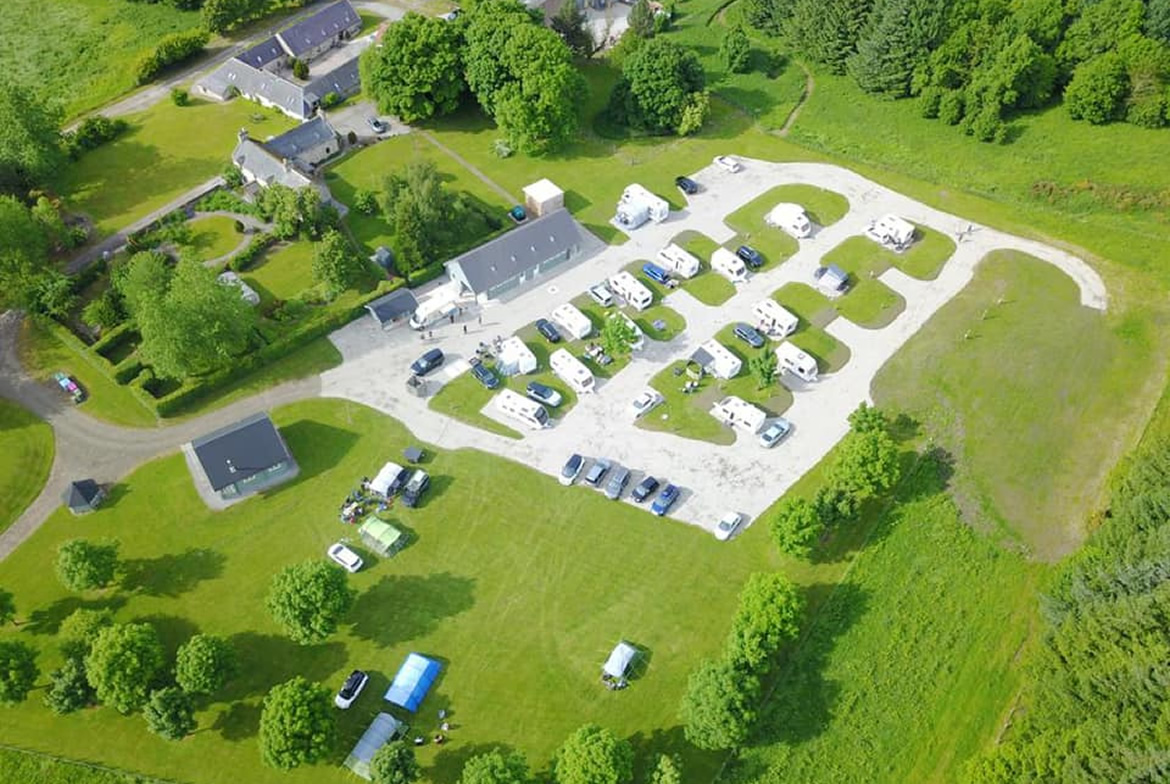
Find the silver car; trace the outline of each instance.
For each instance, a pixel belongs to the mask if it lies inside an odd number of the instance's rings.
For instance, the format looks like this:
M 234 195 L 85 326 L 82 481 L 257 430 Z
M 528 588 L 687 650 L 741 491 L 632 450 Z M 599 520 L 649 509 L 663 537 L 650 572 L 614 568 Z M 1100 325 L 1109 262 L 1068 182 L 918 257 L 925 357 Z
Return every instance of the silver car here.
M 790 422 L 783 417 L 779 417 L 766 429 L 760 434 L 758 440 L 760 445 L 765 448 L 772 448 L 786 437 L 791 432 L 792 426 Z

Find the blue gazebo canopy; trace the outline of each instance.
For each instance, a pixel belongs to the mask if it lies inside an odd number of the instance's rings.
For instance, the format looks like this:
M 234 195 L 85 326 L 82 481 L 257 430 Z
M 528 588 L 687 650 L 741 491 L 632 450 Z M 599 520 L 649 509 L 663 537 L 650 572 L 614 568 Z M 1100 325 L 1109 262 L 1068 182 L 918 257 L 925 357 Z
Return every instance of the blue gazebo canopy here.
M 384 696 L 385 700 L 413 712 L 418 708 L 441 669 L 440 663 L 412 651 L 407 657 Z

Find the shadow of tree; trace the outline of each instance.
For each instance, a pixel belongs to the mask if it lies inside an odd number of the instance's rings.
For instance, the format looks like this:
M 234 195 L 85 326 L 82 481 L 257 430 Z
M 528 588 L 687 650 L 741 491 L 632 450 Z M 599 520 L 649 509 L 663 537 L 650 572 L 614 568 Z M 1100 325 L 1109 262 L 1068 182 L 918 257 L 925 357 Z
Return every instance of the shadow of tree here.
M 223 739 L 230 742 L 238 742 L 252 737 L 258 734 L 258 728 L 262 707 L 259 703 L 245 702 L 234 702 L 218 715 L 212 724 L 211 729 L 219 732 Z
M 199 627 L 186 618 L 177 616 L 151 615 L 133 619 L 132 623 L 147 623 L 155 628 L 162 643 L 168 659 L 173 658 L 180 646 L 193 636 L 199 632 Z
M 252 632 L 243 632 L 231 636 L 228 641 L 237 654 L 240 666 L 237 676 L 231 680 L 214 696 L 218 700 L 232 702 L 251 697 L 264 695 L 273 686 L 300 675 L 310 680 L 321 680 L 337 672 L 347 661 L 346 647 L 341 642 L 327 642 L 315 645 L 301 646 L 282 636 Z
M 54 635 L 58 633 L 62 622 L 78 609 L 108 609 L 116 611 L 126 603 L 126 599 L 119 595 L 97 600 L 85 600 L 76 596 L 68 596 L 57 600 L 46 607 L 33 610 L 21 626 L 22 630 L 39 635 Z
M 151 559 L 130 559 L 121 563 L 124 574 L 121 585 L 126 590 L 140 592 L 150 596 L 176 597 L 193 589 L 202 581 L 216 578 L 221 575 L 226 558 L 222 553 L 205 548 L 190 548 L 181 553 L 165 555 Z
M 382 647 L 387 647 L 423 636 L 434 630 L 440 621 L 470 609 L 474 604 L 475 580 L 445 572 L 426 576 L 406 575 L 385 577 L 357 598 L 351 615 L 354 619 L 352 632 L 359 638 L 371 641 Z
M 649 781 L 659 756 L 664 754 L 687 760 L 687 767 L 683 772 L 683 781 L 707 780 L 713 777 L 726 755 L 722 752 L 707 752 L 699 750 L 687 741 L 681 724 L 667 729 L 658 728 L 648 733 L 638 732 L 628 738 L 635 752 L 635 781 Z M 695 768 L 710 771 L 709 775 L 702 775 Z

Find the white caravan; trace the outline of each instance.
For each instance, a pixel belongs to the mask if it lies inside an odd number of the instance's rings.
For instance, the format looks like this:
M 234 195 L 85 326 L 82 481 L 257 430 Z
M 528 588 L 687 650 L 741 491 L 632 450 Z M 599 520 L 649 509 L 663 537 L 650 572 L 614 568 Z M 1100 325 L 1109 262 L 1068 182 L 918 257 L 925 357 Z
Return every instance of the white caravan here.
M 711 257 L 711 268 L 734 283 L 746 281 L 748 276 L 748 272 L 743 260 L 730 250 L 721 247 L 715 250 Z
M 656 258 L 659 265 L 683 278 L 688 279 L 692 278 L 699 273 L 701 266 L 699 259 L 676 244 L 671 243 L 659 251 Z
M 625 300 L 628 304 L 641 311 L 649 307 L 653 302 L 653 296 L 650 290 L 630 273 L 623 270 L 611 277 L 608 282 L 611 290 Z
M 799 204 L 789 203 L 781 203 L 774 206 L 765 218 L 765 222 L 769 225 L 780 229 L 797 239 L 809 238 L 812 232 L 812 225 L 805 211 Z
M 906 249 L 913 242 L 916 226 L 895 215 L 886 215 L 871 223 L 865 233 L 875 241 L 893 250 L 900 252 Z
M 754 435 L 760 431 L 767 418 L 767 414 L 761 409 L 736 396 L 728 396 L 714 405 L 710 410 L 711 415 L 725 425 L 742 430 L 749 435 Z
M 550 367 L 557 376 L 579 394 L 589 393 L 593 391 L 595 381 L 592 373 L 584 364 L 565 349 L 558 349 L 550 355 Z
M 790 372 L 805 381 L 812 382 L 816 381 L 818 376 L 818 368 L 816 360 L 811 356 L 790 342 L 785 341 L 775 350 L 780 369 Z
M 796 331 L 799 325 L 799 318 L 772 299 L 763 299 L 753 307 L 753 315 L 758 326 L 771 337 L 778 338 L 786 337 Z
M 552 320 L 575 339 L 583 339 L 589 336 L 593 330 L 592 323 L 589 318 L 577 308 L 569 303 L 565 303 L 553 310 L 551 314 Z
M 539 430 L 548 426 L 550 419 L 548 412 L 542 405 L 523 396 L 509 389 L 503 389 L 495 397 L 495 403 L 498 409 L 510 417 L 534 430 Z

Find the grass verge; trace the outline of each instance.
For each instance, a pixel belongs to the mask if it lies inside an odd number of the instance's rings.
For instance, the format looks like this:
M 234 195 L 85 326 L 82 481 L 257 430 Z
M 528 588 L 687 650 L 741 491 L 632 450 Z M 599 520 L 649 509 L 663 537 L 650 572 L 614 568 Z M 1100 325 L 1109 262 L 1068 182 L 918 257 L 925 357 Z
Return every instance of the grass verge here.
M 0 533 L 13 523 L 30 503 L 38 496 L 49 475 L 55 455 L 55 443 L 51 426 L 17 404 L 0 399 Z

